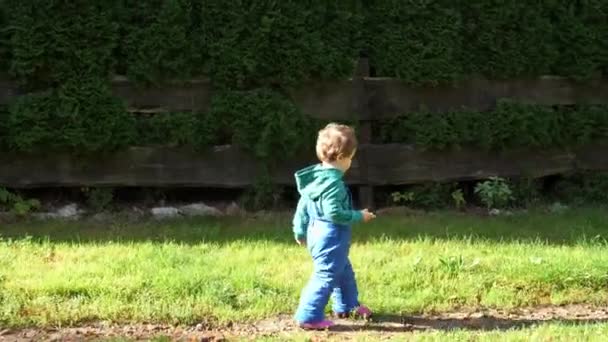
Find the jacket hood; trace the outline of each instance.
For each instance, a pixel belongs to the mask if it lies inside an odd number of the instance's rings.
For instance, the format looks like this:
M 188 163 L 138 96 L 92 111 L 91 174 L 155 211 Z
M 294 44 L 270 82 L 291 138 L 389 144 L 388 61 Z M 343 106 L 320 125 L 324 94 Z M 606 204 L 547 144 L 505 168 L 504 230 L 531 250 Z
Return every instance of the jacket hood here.
M 340 182 L 344 174 L 341 170 L 334 168 L 326 167 L 321 164 L 317 164 L 298 171 L 295 174 L 297 189 L 301 196 L 304 196 L 314 200 L 318 199 L 325 190 L 332 187 L 335 183 Z

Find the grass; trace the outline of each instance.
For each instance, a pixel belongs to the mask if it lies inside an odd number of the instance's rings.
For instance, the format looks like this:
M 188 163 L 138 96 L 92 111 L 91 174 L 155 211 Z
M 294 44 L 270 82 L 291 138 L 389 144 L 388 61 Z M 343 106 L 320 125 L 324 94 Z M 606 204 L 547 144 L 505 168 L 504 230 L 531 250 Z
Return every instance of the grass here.
M 292 242 L 288 217 L 254 220 L 185 220 L 161 222 L 122 223 L 48 222 L 11 224 L 0 228 L 0 326 L 41 326 L 75 324 L 93 320 L 129 322 L 195 323 L 201 320 L 219 324 L 234 321 L 252 320 L 294 311 L 299 293 L 309 276 L 311 265 L 306 250 Z M 551 214 L 538 211 L 506 217 L 487 218 L 450 213 L 381 218 L 369 225 L 355 227 L 351 257 L 358 279 L 362 300 L 381 314 L 396 314 L 483 307 L 506 308 L 545 304 L 583 303 L 600 304 L 608 300 L 608 255 L 605 251 L 608 234 L 608 211 L 602 208 L 586 208 Z M 552 325 L 539 328 L 543 331 L 608 332 L 605 325 L 589 327 L 566 327 Z M 513 332 L 514 340 L 525 333 Z

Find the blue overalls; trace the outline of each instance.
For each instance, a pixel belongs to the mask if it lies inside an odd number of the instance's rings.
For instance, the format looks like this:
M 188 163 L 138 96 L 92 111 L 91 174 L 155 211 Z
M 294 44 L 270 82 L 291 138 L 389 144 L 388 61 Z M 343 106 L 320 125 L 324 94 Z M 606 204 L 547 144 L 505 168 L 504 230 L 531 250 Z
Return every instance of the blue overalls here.
M 310 221 L 307 233 L 307 247 L 313 259 L 313 273 L 308 283 L 302 292 L 299 306 L 294 317 L 300 323 L 315 323 L 324 320 L 324 313 L 330 294 L 333 298 L 333 312 L 338 313 L 348 313 L 359 306 L 357 288 L 354 271 L 348 258 L 351 239 L 351 226 L 334 223 L 324 219 L 317 201 L 309 201 L 307 209 Z M 352 200 L 349 192 L 349 199 L 352 209 Z

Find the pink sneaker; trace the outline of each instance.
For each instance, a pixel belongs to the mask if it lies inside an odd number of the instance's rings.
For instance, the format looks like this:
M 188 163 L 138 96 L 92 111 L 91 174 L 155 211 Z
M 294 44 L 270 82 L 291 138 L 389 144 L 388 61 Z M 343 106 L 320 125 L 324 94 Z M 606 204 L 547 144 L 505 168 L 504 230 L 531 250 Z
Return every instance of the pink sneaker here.
M 299 324 L 300 328 L 308 330 L 324 330 L 328 329 L 333 326 L 335 326 L 333 322 L 328 320 L 324 320 L 319 322 L 313 323 L 301 323 Z
M 371 317 L 372 313 L 372 311 L 367 307 L 361 304 L 358 308 L 351 313 L 336 313 L 334 314 L 340 318 L 348 318 L 350 314 L 352 314 L 356 317 L 361 317 L 359 318 L 367 319 Z
M 371 317 L 372 315 L 372 311 L 367 306 L 361 305 L 360 305 L 355 312 L 356 315 L 365 319 L 367 319 Z

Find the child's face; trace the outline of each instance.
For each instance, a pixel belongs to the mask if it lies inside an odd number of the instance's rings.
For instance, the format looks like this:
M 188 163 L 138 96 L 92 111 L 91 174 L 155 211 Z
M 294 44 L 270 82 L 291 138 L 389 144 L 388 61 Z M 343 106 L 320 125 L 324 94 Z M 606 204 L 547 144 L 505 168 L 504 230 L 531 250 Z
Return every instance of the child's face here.
M 337 160 L 336 162 L 336 166 L 344 172 L 348 171 L 350 168 L 352 163 L 352 159 L 353 159 L 356 153 L 356 151 L 354 151 L 352 155 L 348 157 L 344 157 Z

